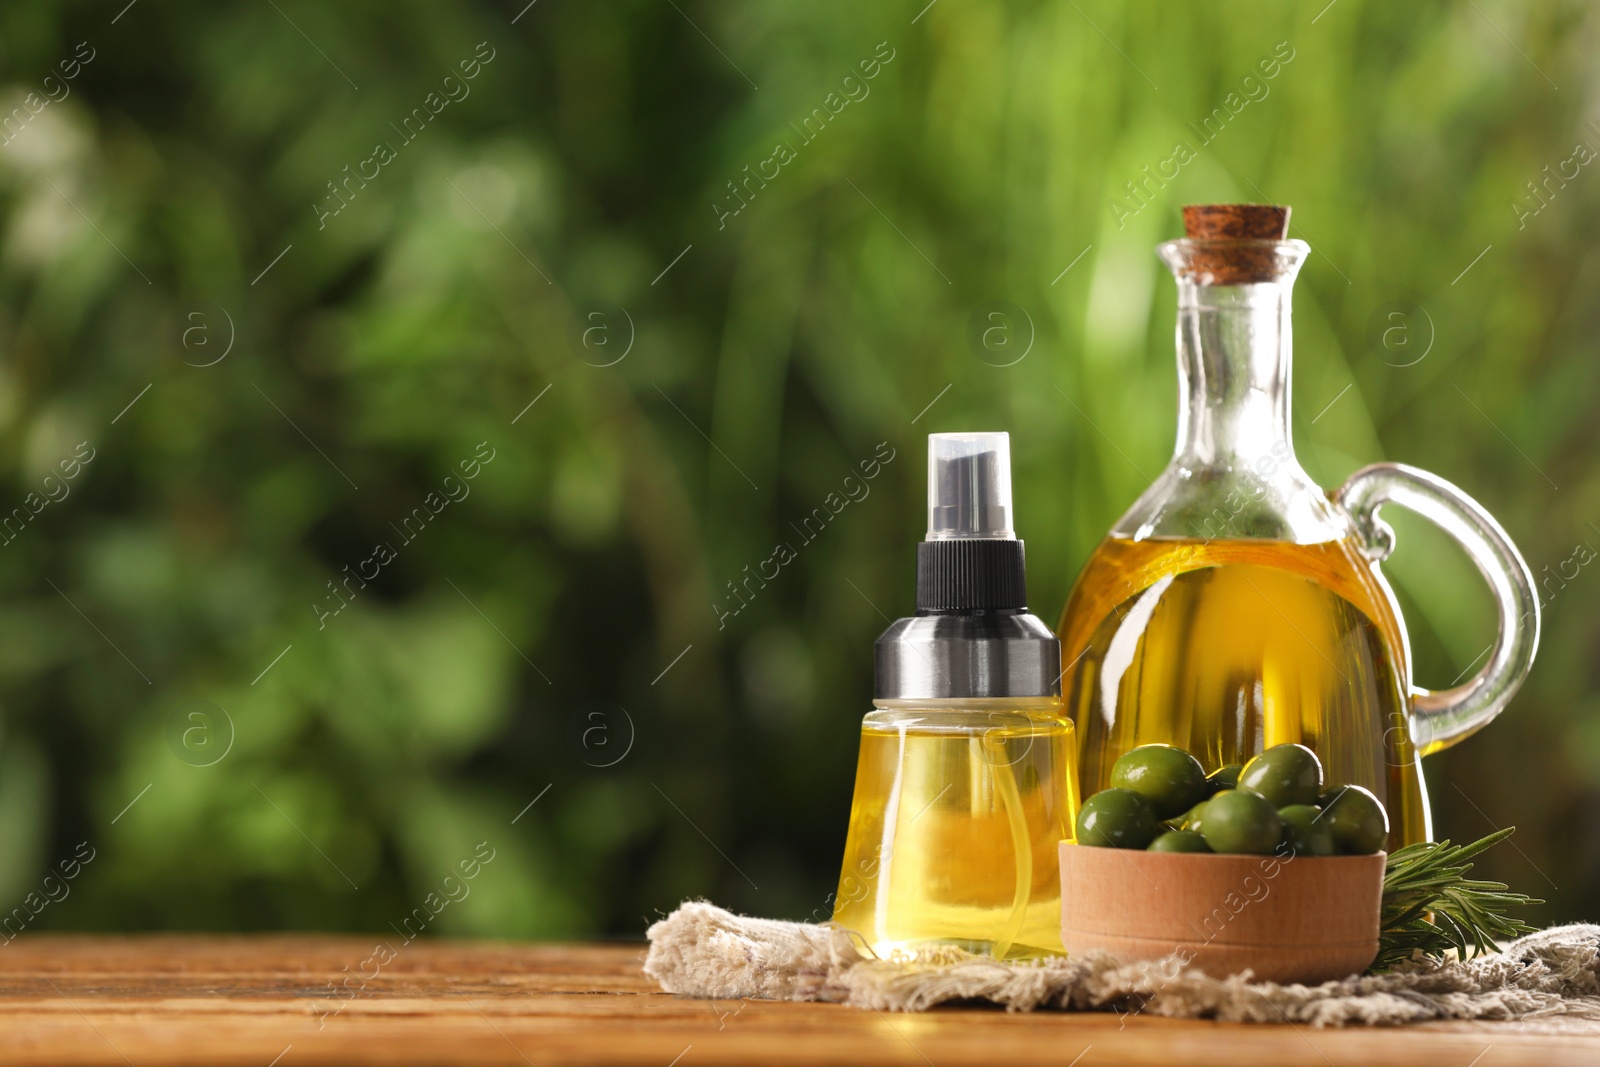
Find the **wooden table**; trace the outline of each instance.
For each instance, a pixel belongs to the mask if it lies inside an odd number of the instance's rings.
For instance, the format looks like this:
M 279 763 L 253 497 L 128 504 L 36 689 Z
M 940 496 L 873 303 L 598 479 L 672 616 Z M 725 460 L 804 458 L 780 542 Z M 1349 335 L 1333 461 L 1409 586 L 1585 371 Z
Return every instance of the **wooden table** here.
M 831 1005 L 693 1000 L 663 994 L 640 973 L 643 945 L 534 945 L 419 941 L 374 954 L 376 939 L 293 936 L 245 937 L 103 937 L 26 935 L 0 947 L 0 1064 L 211 1065 L 298 1067 L 313 1064 L 634 1064 L 658 1067 L 769 1062 L 788 1064 L 1026 1065 L 1215 1064 L 1231 1067 L 1314 1065 L 1489 1067 L 1514 1063 L 1600 1065 L 1600 1037 L 1561 1036 L 1514 1024 L 1433 1025 L 1402 1029 L 1317 1031 L 1304 1028 L 1205 1023 L 1100 1014 L 1011 1015 L 987 1009 L 949 1009 L 925 1014 L 889 1016 Z M 330 992 L 334 980 L 349 984 L 348 1000 Z

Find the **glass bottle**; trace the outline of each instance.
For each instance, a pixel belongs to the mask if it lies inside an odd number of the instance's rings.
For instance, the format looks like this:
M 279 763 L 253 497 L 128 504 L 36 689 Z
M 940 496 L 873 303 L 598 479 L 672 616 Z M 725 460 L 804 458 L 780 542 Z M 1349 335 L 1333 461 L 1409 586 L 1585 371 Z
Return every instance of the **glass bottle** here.
M 1295 460 L 1289 421 L 1292 282 L 1310 248 L 1285 236 L 1289 209 L 1264 205 L 1211 205 L 1184 208 L 1187 239 L 1161 244 L 1159 254 L 1177 277 L 1178 428 L 1173 460 L 1113 528 L 1085 565 L 1061 618 L 1064 703 L 1078 729 L 1080 785 L 1087 795 L 1105 786 L 1115 758 L 1139 744 L 1166 742 L 1190 749 L 1210 771 L 1282 742 L 1301 742 L 1319 753 L 1330 782 L 1359 784 L 1375 792 L 1390 813 L 1391 848 L 1430 837 L 1430 816 L 1419 759 L 1480 729 L 1506 706 L 1530 669 L 1539 637 L 1539 607 L 1528 568 L 1501 526 L 1465 493 L 1434 475 L 1399 464 L 1376 464 L 1356 472 L 1334 495 L 1322 492 Z M 1389 501 L 1417 511 L 1457 540 L 1493 589 L 1500 629 L 1487 663 L 1470 681 L 1435 693 L 1412 687 L 1409 646 L 1403 619 L 1379 565 L 1392 549 L 1392 531 L 1375 513 Z
M 1012 530 L 1008 435 L 1003 433 L 931 435 L 929 445 L 929 518 L 927 539 L 918 546 L 917 615 L 896 621 L 876 642 L 876 709 L 865 717 L 845 853 L 833 917 L 836 923 L 861 934 L 879 956 L 949 944 L 1002 959 L 1061 952 L 1058 843 L 1071 835 L 1076 812 L 1074 727 L 1060 714 L 1060 645 L 1046 623 L 1027 612 L 1023 546 Z

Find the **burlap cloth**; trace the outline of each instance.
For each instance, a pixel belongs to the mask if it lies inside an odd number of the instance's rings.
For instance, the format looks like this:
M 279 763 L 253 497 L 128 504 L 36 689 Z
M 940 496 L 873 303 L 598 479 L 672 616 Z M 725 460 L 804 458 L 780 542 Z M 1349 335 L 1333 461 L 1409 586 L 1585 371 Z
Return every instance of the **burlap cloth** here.
M 1396 972 L 1308 986 L 1253 982 L 1248 974 L 1220 980 L 1180 967 L 1176 960 L 1123 964 L 1104 954 L 1007 964 L 949 949 L 908 961 L 877 959 L 856 934 L 829 924 L 807 924 L 740 917 L 704 902 L 688 902 L 649 929 L 650 948 L 643 970 L 668 992 L 715 999 L 748 998 L 830 1002 L 889 1011 L 920 1011 L 955 1001 L 986 1001 L 1016 1012 L 1042 1009 L 1101 1010 L 1247 1022 L 1290 1022 L 1318 1027 L 1360 1024 L 1385 1025 L 1441 1020 L 1537 1021 L 1540 1031 L 1600 1033 L 1600 925 L 1575 925 L 1546 929 L 1508 944 L 1498 953 L 1466 961 L 1412 962 Z

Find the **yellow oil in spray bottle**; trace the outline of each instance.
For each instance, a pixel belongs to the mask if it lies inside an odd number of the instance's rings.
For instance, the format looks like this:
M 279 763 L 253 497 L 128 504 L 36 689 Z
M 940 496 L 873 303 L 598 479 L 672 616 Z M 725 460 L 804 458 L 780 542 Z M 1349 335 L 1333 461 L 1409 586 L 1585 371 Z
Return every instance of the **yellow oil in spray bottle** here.
M 882 955 L 949 945 L 1003 959 L 1061 952 L 1057 847 L 1071 834 L 1076 812 L 1074 727 L 1060 712 L 1059 646 L 1043 622 L 1027 612 L 1022 544 L 1012 533 L 1008 441 L 1006 434 L 942 434 L 930 436 L 929 532 L 918 553 L 918 616 L 897 621 L 877 642 L 877 709 L 863 721 L 854 799 L 833 919 Z

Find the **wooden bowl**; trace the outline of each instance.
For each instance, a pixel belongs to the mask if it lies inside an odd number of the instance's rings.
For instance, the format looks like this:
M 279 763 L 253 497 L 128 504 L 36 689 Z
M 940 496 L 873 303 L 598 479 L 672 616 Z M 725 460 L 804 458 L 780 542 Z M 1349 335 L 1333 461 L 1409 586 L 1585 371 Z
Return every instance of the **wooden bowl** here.
M 1069 954 L 1102 949 L 1126 961 L 1162 959 L 1178 951 L 1187 963 L 1216 978 L 1250 970 L 1259 981 L 1314 983 L 1343 978 L 1363 971 L 1377 955 L 1385 854 L 1338 857 L 1296 857 L 1168 853 L 1081 846 L 1064 840 L 1060 846 L 1063 945 Z

